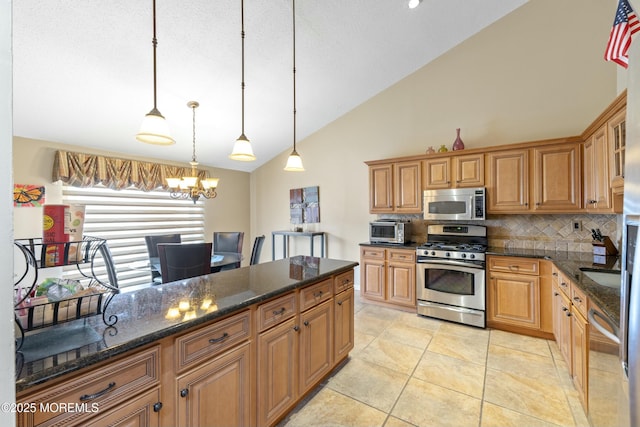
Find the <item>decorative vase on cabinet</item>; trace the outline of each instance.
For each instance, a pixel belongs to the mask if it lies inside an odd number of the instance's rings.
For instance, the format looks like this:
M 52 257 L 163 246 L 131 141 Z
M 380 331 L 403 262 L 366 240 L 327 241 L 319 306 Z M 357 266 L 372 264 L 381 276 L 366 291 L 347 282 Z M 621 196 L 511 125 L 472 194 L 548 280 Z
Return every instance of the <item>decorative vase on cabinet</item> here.
M 457 136 L 453 144 L 452 148 L 454 151 L 459 150 L 463 150 L 464 148 L 464 144 L 460 137 L 460 128 L 457 128 L 456 130 Z
M 447 147 L 443 144 L 438 150 L 438 152 L 442 153 L 447 152 L 448 152 L 448 151 Z

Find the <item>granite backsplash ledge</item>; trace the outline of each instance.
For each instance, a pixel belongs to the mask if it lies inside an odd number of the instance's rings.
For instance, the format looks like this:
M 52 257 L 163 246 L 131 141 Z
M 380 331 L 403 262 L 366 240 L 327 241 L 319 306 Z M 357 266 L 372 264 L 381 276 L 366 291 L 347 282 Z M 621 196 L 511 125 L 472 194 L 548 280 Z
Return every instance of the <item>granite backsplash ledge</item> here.
M 592 244 L 591 229 L 600 229 L 602 234 L 610 237 L 616 247 L 620 249 L 622 215 L 608 214 L 595 214 L 577 213 L 575 214 L 525 214 L 489 215 L 485 221 L 469 221 L 469 223 L 487 226 L 488 230 L 489 246 L 518 249 L 543 250 L 565 252 L 592 252 Z M 386 217 L 410 220 L 412 224 L 412 241 L 423 244 L 426 240 L 427 225 L 442 223 L 461 223 L 461 221 L 426 221 L 419 215 L 408 215 L 404 216 L 390 215 Z M 581 225 L 581 230 L 574 230 L 573 226 L 576 221 Z

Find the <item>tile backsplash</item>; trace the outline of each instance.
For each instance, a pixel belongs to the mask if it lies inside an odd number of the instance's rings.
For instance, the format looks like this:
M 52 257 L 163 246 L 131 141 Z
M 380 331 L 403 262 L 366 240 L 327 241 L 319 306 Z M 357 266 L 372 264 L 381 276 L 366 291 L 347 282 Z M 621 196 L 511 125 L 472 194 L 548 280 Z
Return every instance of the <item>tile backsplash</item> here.
M 570 215 L 565 214 L 557 215 L 546 214 L 544 215 L 489 215 L 487 220 L 481 222 L 475 221 L 469 222 L 488 226 L 487 232 L 490 246 L 530 249 L 536 249 L 579 252 L 592 252 L 592 244 L 591 229 L 600 229 L 602 235 L 609 236 L 619 250 L 621 237 L 621 215 L 574 214 Z M 427 225 L 433 223 L 416 217 L 410 217 L 412 224 L 413 240 L 422 244 L 426 239 Z M 577 220 L 581 225 L 582 229 L 578 231 L 573 229 L 573 225 Z

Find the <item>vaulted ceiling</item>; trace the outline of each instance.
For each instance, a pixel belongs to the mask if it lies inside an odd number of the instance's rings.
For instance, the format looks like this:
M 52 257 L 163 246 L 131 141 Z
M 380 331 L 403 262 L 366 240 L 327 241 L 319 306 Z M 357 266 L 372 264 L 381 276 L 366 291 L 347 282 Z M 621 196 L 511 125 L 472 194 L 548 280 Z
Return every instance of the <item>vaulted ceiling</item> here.
M 168 147 L 151 146 L 134 140 L 143 117 L 153 107 L 152 0 L 23 0 L 13 1 L 14 135 L 152 158 L 186 162 L 192 158 L 192 113 L 186 102 L 196 100 L 201 104 L 196 113 L 197 156 L 200 164 L 250 172 L 284 151 L 290 151 L 293 143 L 293 57 L 291 0 L 245 0 L 245 131 L 259 160 L 249 163 L 233 161 L 227 157 L 241 131 L 241 41 L 240 0 L 157 0 L 157 53 L 158 107 L 169 123 L 176 144 Z M 408 9 L 406 0 L 296 0 L 296 71 L 297 137 L 298 142 L 420 68 L 521 5 L 528 0 L 425 0 L 415 9 Z

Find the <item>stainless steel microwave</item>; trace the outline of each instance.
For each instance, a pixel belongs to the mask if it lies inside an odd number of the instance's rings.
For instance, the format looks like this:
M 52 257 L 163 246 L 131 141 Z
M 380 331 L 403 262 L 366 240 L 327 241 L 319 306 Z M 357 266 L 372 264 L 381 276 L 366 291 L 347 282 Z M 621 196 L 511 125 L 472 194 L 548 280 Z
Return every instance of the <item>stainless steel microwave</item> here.
M 382 219 L 369 223 L 369 239 L 370 243 L 380 243 L 405 244 L 409 242 L 411 238 L 411 223 L 408 221 L 403 221 L 388 219 Z
M 424 220 L 485 220 L 485 203 L 486 197 L 485 188 L 459 188 L 455 189 L 425 190 L 423 196 Z

